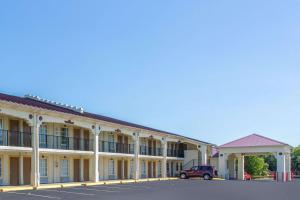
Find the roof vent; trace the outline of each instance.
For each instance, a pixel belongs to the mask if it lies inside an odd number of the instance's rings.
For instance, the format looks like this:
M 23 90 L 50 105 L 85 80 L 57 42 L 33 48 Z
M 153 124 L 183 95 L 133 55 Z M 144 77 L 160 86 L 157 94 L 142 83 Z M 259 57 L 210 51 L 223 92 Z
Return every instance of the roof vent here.
M 41 98 L 41 97 L 29 94 L 30 95 L 26 95 L 23 97 L 31 99 L 45 103 L 50 104 L 52 105 L 61 107 L 67 109 L 77 112 L 82 113 L 84 112 L 84 109 L 81 107 L 74 106 L 53 101 Z

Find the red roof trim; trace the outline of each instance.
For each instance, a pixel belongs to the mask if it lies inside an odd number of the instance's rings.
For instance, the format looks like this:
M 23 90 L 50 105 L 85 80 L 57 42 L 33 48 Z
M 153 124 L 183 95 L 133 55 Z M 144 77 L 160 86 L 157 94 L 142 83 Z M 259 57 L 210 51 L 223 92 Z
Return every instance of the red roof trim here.
M 35 100 L 29 98 L 25 98 L 6 94 L 0 93 L 0 100 L 16 103 L 34 107 L 55 111 L 64 113 L 76 115 L 89 118 L 108 122 L 127 126 L 156 132 L 172 135 L 185 138 L 191 140 L 207 144 L 211 144 L 206 142 L 205 142 L 195 139 L 187 137 L 177 134 L 164 131 L 144 126 L 124 121 L 104 116 L 92 113 L 86 112 L 81 113 L 65 108 L 53 105 L 54 104 L 48 104 L 48 103 Z

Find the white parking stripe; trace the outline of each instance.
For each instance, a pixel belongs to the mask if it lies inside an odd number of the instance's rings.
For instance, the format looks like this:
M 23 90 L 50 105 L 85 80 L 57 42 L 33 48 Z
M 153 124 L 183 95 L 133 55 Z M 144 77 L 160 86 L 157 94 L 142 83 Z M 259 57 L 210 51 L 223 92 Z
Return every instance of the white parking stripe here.
M 68 189 L 77 190 L 87 190 L 94 191 L 109 192 L 119 192 L 121 191 L 112 190 L 98 189 L 84 188 L 70 188 Z
M 121 191 L 110 190 L 96 189 L 86 188 L 86 190 L 95 191 L 108 192 L 112 193 L 117 192 L 118 193 Z
M 96 194 L 85 193 L 73 192 L 61 190 L 42 190 L 45 191 L 53 192 L 64 193 L 74 194 L 81 195 L 89 196 L 93 196 Z
M 152 187 L 142 186 L 106 186 L 100 185 L 102 186 L 89 186 L 91 187 L 100 188 L 104 188 L 119 189 L 149 189 Z
M 59 197 L 49 196 L 45 195 L 41 195 L 29 193 L 14 192 L 7 192 L 10 193 L 22 195 L 34 196 L 39 197 L 47 198 L 52 199 L 62 199 Z

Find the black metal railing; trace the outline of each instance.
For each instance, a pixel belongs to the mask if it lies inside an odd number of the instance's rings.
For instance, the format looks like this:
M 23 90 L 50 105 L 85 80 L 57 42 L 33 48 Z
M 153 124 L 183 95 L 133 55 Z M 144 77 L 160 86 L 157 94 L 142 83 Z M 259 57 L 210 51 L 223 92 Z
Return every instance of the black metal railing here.
M 120 143 L 104 141 L 99 141 L 99 152 L 103 152 L 118 153 L 130 154 L 134 154 L 134 144 L 130 144 Z
M 171 149 L 167 149 L 167 156 L 170 157 L 175 157 L 184 158 L 184 150 Z
M 40 148 L 58 149 L 69 150 L 91 151 L 93 151 L 93 140 L 81 138 L 68 137 L 62 136 L 58 136 L 43 134 L 39 134 L 39 144 Z
M 155 148 L 144 145 L 140 145 L 140 155 L 144 155 L 157 156 L 162 156 L 162 148 Z
M 27 132 L 25 132 L 6 130 L 0 129 L 0 146 L 9 146 L 26 147 L 32 147 L 31 143 L 31 133 Z

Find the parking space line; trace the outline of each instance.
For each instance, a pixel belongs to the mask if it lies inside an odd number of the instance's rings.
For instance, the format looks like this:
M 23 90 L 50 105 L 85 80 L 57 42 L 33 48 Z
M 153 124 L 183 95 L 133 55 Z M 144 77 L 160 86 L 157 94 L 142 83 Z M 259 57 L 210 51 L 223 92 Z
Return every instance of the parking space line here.
M 95 194 L 86 193 L 74 192 L 67 191 L 61 190 L 42 190 L 45 191 L 53 192 L 64 193 L 74 194 L 81 195 L 90 196 L 94 196 Z
M 42 195 L 29 193 L 15 192 L 7 192 L 9 193 L 23 195 L 33 196 L 46 198 L 53 199 L 62 199 L 59 197 L 45 195 Z
M 100 189 L 86 188 L 69 188 L 67 189 L 76 190 L 83 190 L 96 191 L 105 192 L 109 192 L 114 193 L 115 192 L 119 192 L 121 191 L 111 190 Z
M 93 191 L 98 191 L 105 192 L 114 193 L 118 193 L 121 191 L 112 190 L 108 190 L 98 189 L 86 188 L 86 190 Z
M 89 186 L 92 187 L 99 188 L 103 188 L 118 189 L 129 189 L 127 190 L 134 189 L 149 189 L 152 187 L 142 186 Z

